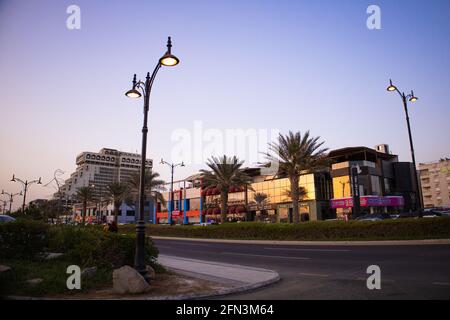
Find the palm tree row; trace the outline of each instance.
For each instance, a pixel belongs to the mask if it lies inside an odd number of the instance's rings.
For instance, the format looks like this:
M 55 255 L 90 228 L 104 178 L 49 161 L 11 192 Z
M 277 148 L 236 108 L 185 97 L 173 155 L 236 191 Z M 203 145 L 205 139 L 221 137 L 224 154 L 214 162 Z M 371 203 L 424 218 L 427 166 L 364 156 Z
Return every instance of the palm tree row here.
M 311 137 L 308 130 L 303 136 L 300 132 L 290 132 L 286 135 L 279 134 L 277 142 L 269 144 L 269 152 L 265 154 L 268 161 L 268 166 L 272 163 L 278 163 L 278 168 L 277 177 L 288 177 L 290 184 L 290 188 L 288 194 L 292 200 L 294 223 L 300 223 L 299 202 L 306 194 L 306 190 L 299 185 L 300 175 L 313 170 L 327 166 L 328 162 L 326 158 L 326 153 L 328 149 L 322 148 L 323 142 L 319 142 L 320 137 Z M 201 170 L 205 189 L 214 188 L 218 189 L 220 193 L 222 222 L 226 222 L 228 195 L 229 189 L 233 187 L 242 189 L 243 188 L 252 190 L 251 185 L 251 178 L 243 171 L 242 166 L 243 162 L 238 160 L 235 156 L 233 158 L 225 156 L 219 157 L 213 157 L 206 163 L 210 170 Z M 254 200 L 260 205 L 266 200 L 264 195 L 258 195 Z
M 131 205 L 138 203 L 139 197 L 140 175 L 138 172 L 131 176 L 130 180 L 126 182 L 114 182 L 108 185 L 107 186 L 107 192 L 105 196 L 106 201 L 113 204 L 114 209 L 113 211 L 115 224 L 118 220 L 118 216 L 121 204 L 124 203 Z M 158 173 L 146 170 L 144 179 L 145 191 L 145 201 L 151 200 L 154 204 L 158 201 L 165 205 L 165 200 L 161 192 L 165 190 L 165 181 L 161 180 Z M 87 203 L 94 200 L 94 189 L 91 187 L 82 187 L 77 190 L 75 197 L 75 200 L 81 202 L 83 207 L 82 214 L 82 221 L 84 225 L 87 208 Z
M 288 194 L 292 201 L 293 211 L 293 223 L 300 223 L 299 202 L 306 194 L 306 190 L 299 185 L 300 175 L 328 165 L 326 157 L 327 148 L 322 148 L 323 142 L 319 141 L 320 137 L 312 137 L 308 131 L 304 134 L 290 132 L 286 135 L 280 134 L 276 142 L 269 144 L 269 152 L 265 154 L 268 164 L 277 163 L 279 167 L 276 177 L 287 177 L 291 185 Z M 201 170 L 204 190 L 215 189 L 220 192 L 222 222 L 225 222 L 228 210 L 228 198 L 229 192 L 232 188 L 253 190 L 251 186 L 252 180 L 244 171 L 242 167 L 243 163 L 236 156 L 230 157 L 225 155 L 221 157 L 211 157 L 206 164 L 210 170 Z M 128 183 L 116 182 L 108 186 L 108 193 L 107 197 L 114 205 L 114 218 L 116 222 L 120 205 L 124 202 L 129 203 L 138 203 L 140 177 L 137 172 Z M 158 201 L 165 205 L 165 201 L 161 193 L 164 189 L 165 182 L 159 179 L 159 173 L 146 171 L 145 178 L 145 190 L 146 200 L 152 199 L 155 203 Z M 93 191 L 88 187 L 78 189 L 77 197 L 83 204 L 83 222 L 84 222 L 87 203 L 93 199 Z M 260 205 L 267 199 L 263 195 L 259 195 L 254 199 Z

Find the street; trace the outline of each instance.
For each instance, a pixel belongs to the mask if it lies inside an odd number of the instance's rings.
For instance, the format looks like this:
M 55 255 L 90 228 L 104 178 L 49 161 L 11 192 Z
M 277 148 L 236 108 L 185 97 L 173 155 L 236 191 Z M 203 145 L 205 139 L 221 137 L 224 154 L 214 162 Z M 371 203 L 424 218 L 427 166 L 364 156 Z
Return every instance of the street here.
M 197 259 L 270 269 L 280 273 L 281 281 L 270 286 L 250 292 L 222 297 L 224 299 L 248 299 L 252 300 L 295 299 L 450 299 L 450 245 L 387 245 L 379 246 L 323 245 L 317 246 L 239 244 L 153 239 L 162 254 Z M 370 265 L 378 265 L 381 269 L 381 290 L 369 290 L 365 284 L 370 275 L 365 272 Z

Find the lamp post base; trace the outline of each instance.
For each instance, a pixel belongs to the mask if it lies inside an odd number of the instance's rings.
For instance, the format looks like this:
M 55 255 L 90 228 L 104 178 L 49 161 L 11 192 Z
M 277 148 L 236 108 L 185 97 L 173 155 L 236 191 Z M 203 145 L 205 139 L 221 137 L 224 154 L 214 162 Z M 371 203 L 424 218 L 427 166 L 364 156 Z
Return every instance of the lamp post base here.
M 139 220 L 136 226 L 136 240 L 135 263 L 135 270 L 144 277 L 144 278 L 148 284 L 150 281 L 145 262 L 145 240 L 146 235 L 145 228 L 145 221 Z

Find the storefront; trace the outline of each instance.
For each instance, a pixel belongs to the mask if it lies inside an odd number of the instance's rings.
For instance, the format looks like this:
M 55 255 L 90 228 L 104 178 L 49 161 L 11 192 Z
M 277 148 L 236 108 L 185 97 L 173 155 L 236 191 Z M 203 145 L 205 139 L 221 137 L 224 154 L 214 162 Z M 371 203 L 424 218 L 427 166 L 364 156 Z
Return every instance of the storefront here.
M 394 212 L 398 211 L 402 209 L 404 205 L 404 198 L 401 196 L 361 196 L 360 199 L 361 213 L 363 214 L 381 212 Z M 331 208 L 333 209 L 337 209 L 339 219 L 350 213 L 353 206 L 353 197 L 345 197 L 347 198 L 332 199 L 330 200 Z

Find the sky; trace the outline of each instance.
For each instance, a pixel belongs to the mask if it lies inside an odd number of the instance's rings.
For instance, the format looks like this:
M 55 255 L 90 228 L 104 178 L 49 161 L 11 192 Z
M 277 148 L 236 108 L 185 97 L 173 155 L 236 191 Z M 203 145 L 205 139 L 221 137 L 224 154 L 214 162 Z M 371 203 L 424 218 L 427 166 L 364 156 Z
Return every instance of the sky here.
M 67 178 L 75 169 L 75 156 L 84 151 L 99 151 L 103 146 L 133 153 L 141 149 L 142 100 L 129 100 L 123 93 L 130 88 L 133 73 L 143 80 L 164 53 L 167 36 L 172 36 L 174 54 L 182 61 L 175 67 L 162 67 L 155 81 L 150 100 L 148 157 L 155 160 L 155 170 L 169 181 L 169 168 L 158 164 L 160 158 L 170 161 L 186 160 L 187 166 L 176 170 L 174 179 L 180 179 L 204 167 L 204 161 L 197 160 L 196 153 L 207 154 L 220 140 L 216 134 L 241 130 L 257 130 L 263 137 L 267 132 L 310 131 L 313 136 L 320 136 L 328 149 L 386 143 L 402 162 L 411 160 L 404 112 L 400 97 L 385 90 L 391 77 L 402 92 L 413 90 L 420 99 L 409 108 L 417 162 L 427 162 L 450 156 L 449 130 L 450 108 L 450 0 L 432 1 L 398 0 L 394 1 L 332 0 L 303 1 L 273 0 L 108 1 L 104 0 L 0 0 L 0 188 L 8 192 L 20 192 L 20 184 L 9 181 L 13 173 L 24 180 L 41 177 L 44 183 L 51 180 L 55 170 L 61 169 Z M 381 29 L 370 30 L 367 26 L 368 5 L 378 5 L 381 13 Z M 71 5 L 77 5 L 81 11 L 80 29 L 68 29 L 66 23 L 70 15 L 66 10 Z M 34 185 L 30 188 L 27 200 L 51 196 L 55 189 Z M 251 165 L 250 153 L 236 151 L 237 155 Z M 189 156 L 178 153 L 180 147 L 193 151 Z M 265 144 L 262 137 L 257 143 Z

